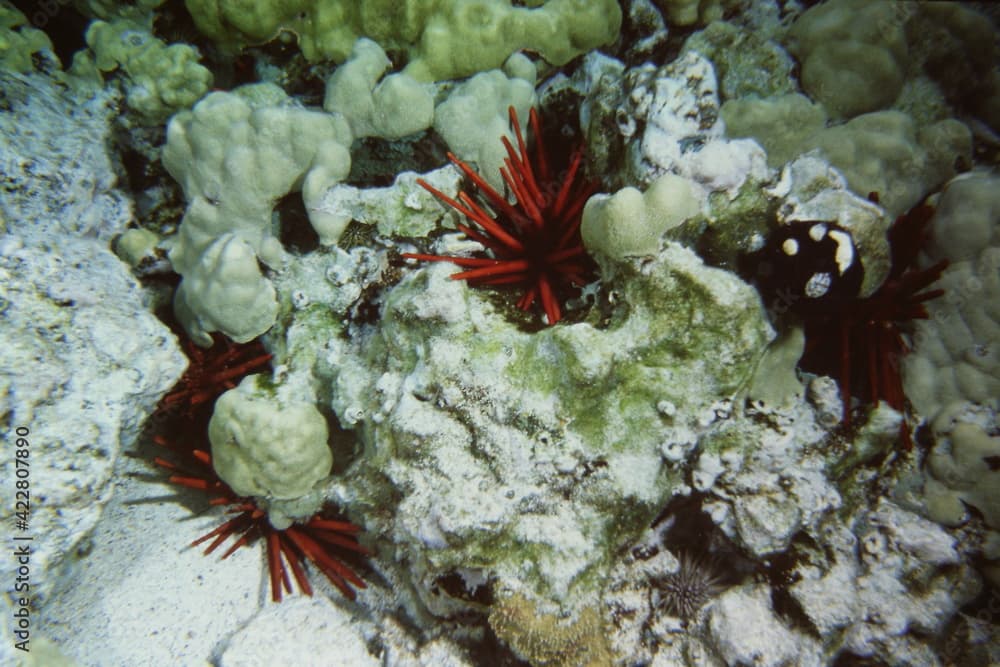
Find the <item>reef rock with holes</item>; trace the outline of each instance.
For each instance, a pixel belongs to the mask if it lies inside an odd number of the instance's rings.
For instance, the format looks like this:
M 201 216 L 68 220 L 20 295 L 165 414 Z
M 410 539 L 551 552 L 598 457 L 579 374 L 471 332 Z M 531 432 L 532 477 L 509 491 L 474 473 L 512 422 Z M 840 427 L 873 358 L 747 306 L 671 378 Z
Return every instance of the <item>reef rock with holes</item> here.
M 572 648 L 579 659 L 597 659 L 608 651 L 595 610 L 605 573 L 619 549 L 642 531 L 673 494 L 690 492 L 680 469 L 668 463 L 676 451 L 690 445 L 747 381 L 772 334 L 755 291 L 730 273 L 705 266 L 693 252 L 671 243 L 656 256 L 619 262 L 610 281 L 613 302 L 592 310 L 590 320 L 538 330 L 503 296 L 448 279 L 455 267 L 441 263 L 413 270 L 385 294 L 377 325 L 351 324 L 349 338 L 329 340 L 316 362 L 330 383 L 331 405 L 345 427 L 357 429 L 366 451 L 350 471 L 347 494 L 372 533 L 380 536 L 385 559 L 407 564 L 423 608 L 438 617 L 489 609 L 492 628 L 519 653 L 536 661 Z

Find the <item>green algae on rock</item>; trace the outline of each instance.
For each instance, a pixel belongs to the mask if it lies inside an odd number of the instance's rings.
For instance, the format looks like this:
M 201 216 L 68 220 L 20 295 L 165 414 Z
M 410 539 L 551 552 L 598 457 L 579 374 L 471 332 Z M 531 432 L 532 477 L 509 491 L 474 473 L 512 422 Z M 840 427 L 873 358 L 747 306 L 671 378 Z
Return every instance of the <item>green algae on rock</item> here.
M 362 503 L 381 507 L 393 497 L 394 513 L 372 515 L 368 528 L 396 546 L 394 558 L 409 561 L 424 604 L 440 615 L 467 605 L 435 590 L 436 578 L 471 569 L 492 581 L 509 584 L 537 602 L 574 614 L 597 599 L 601 580 L 617 549 L 640 533 L 672 494 L 684 487 L 682 471 L 664 463 L 664 450 L 676 432 L 667 404 L 674 405 L 684 427 L 698 431 L 698 417 L 743 388 L 772 334 L 755 291 L 728 272 L 704 266 L 693 253 L 673 243 L 651 259 L 607 263 L 607 279 L 617 295 L 617 309 L 602 329 L 587 321 L 529 333 L 519 330 L 487 295 L 448 278 L 453 269 L 437 264 L 411 272 L 387 292 L 378 325 L 356 333 L 354 342 L 330 341 L 327 354 L 334 409 L 344 426 L 357 429 L 366 451 L 352 468 L 352 487 Z

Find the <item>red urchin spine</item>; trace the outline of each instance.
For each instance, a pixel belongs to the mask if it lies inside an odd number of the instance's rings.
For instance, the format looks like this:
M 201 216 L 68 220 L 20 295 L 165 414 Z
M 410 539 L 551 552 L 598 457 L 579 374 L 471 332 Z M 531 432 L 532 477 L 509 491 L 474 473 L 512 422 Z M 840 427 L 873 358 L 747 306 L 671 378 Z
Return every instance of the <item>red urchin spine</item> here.
M 517 142 L 516 149 L 507 137 L 501 137 L 507 156 L 500 170 L 501 177 L 515 201 L 511 203 L 468 165 L 452 153 L 447 156 L 474 185 L 475 198 L 463 190 L 453 199 L 422 179 L 416 181 L 438 199 L 463 215 L 479 228 L 458 224 L 457 229 L 481 244 L 491 253 L 489 257 L 462 257 L 406 252 L 404 258 L 426 261 L 447 261 L 466 269 L 450 276 L 455 280 L 466 280 L 470 285 L 517 286 L 524 290 L 516 305 L 525 312 L 539 302 L 549 325 L 557 323 L 563 317 L 558 293 L 568 287 L 585 285 L 588 271 L 586 254 L 580 234 L 583 206 L 596 189 L 596 184 L 577 179 L 583 156 L 581 149 L 574 151 L 567 170 L 557 177 L 550 173 L 551 162 L 542 141 L 541 125 L 537 111 L 532 107 L 529 120 L 536 144 L 533 155 L 529 153 L 515 109 L 511 106 L 507 111 Z
M 265 511 L 251 498 L 238 496 L 218 476 L 211 464 L 211 455 L 203 449 L 191 449 L 188 453 L 188 466 L 181 466 L 161 457 L 156 457 L 153 462 L 170 471 L 169 481 L 180 486 L 206 492 L 210 497 L 209 504 L 226 506 L 226 512 L 235 516 L 190 543 L 193 547 L 211 540 L 203 554 L 210 554 L 231 537 L 237 538 L 221 556 L 224 560 L 240 548 L 259 538 L 264 540 L 273 602 L 281 602 L 284 592 L 293 593 L 288 571 L 290 568 L 300 590 L 311 597 L 313 591 L 303 566 L 305 560 L 311 561 L 348 599 L 355 600 L 356 594 L 352 587 L 366 588 L 364 581 L 335 555 L 339 549 L 368 556 L 371 552 L 356 540 L 361 528 L 353 523 L 325 518 L 317 514 L 307 520 L 279 530 L 272 526 Z M 154 441 L 181 456 L 183 452 L 160 436 L 155 436 Z

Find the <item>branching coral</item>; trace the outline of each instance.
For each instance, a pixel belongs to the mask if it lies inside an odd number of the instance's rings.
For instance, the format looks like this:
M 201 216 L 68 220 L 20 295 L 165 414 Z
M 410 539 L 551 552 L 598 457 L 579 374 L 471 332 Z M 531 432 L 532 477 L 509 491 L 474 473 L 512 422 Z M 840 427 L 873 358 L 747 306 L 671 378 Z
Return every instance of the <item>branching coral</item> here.
M 458 229 L 490 251 L 491 257 L 460 257 L 406 252 L 403 257 L 428 261 L 448 261 L 466 269 L 451 276 L 475 285 L 510 285 L 522 287 L 524 291 L 516 305 L 527 312 L 538 301 L 549 325 L 561 320 L 560 294 L 572 285 L 581 286 L 587 282 L 588 260 L 580 235 L 582 208 L 596 186 L 579 177 L 583 151 L 575 151 L 565 172 L 555 173 L 552 168 L 553 162 L 542 141 L 539 116 L 533 108 L 530 113 L 530 124 L 535 137 L 535 152 L 530 156 L 514 108 L 510 106 L 509 115 L 518 144 L 517 151 L 506 137 L 501 138 L 508 155 L 500 174 L 516 201 L 512 204 L 468 165 L 449 152 L 449 158 L 472 182 L 476 189 L 476 198 L 463 191 L 455 200 L 420 178 L 418 183 L 441 200 L 471 220 L 479 229 L 459 224 Z

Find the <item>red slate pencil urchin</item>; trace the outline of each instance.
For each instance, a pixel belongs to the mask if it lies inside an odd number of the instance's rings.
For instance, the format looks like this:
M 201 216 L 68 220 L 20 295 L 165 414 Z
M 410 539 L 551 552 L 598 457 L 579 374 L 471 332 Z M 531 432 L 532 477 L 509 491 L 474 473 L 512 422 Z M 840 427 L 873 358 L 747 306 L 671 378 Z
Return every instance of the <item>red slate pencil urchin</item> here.
M 159 409 L 166 412 L 179 411 L 191 419 L 200 408 L 210 406 L 221 393 L 236 386 L 241 378 L 266 366 L 272 357 L 258 340 L 240 345 L 220 335 L 214 335 L 212 347 L 205 349 L 197 346 L 189 339 L 185 339 L 185 350 L 189 360 L 189 366 L 177 384 L 160 402 Z
M 211 496 L 210 504 L 227 506 L 227 513 L 237 515 L 190 543 L 195 546 L 211 540 L 204 553 L 210 554 L 230 537 L 237 538 L 221 556 L 224 560 L 239 548 L 260 537 L 265 544 L 273 602 L 281 602 L 283 590 L 292 593 L 289 568 L 300 590 L 307 595 L 312 595 L 312 588 L 303 565 L 306 560 L 310 561 L 350 600 L 356 599 L 353 587 L 366 588 L 364 581 L 338 557 L 337 553 L 346 551 L 369 556 L 369 550 L 358 543 L 356 536 L 362 528 L 349 522 L 324 518 L 318 514 L 305 521 L 280 530 L 272 526 L 265 511 L 251 498 L 237 496 L 216 474 L 207 451 L 195 448 L 185 452 L 158 435 L 153 441 L 187 460 L 182 466 L 161 457 L 154 458 L 155 463 L 171 472 L 170 481 L 177 485 L 206 492 Z
M 943 289 L 927 289 L 940 278 L 948 263 L 946 259 L 922 270 L 914 267 L 920 249 L 925 243 L 934 209 L 926 204 L 920 204 L 897 218 L 888 232 L 891 255 L 890 275 L 870 297 L 854 299 L 829 317 L 806 320 L 806 350 L 799 365 L 808 370 L 836 374 L 843 399 L 845 423 L 850 423 L 850 396 L 852 391 L 872 404 L 882 400 L 900 413 L 906 408 L 901 375 L 901 358 L 910 351 L 903 334 L 908 321 L 930 317 L 924 303 L 945 294 Z M 904 418 L 900 428 L 901 439 L 906 450 L 913 447 L 909 427 Z
M 508 156 L 499 172 L 515 202 L 510 202 L 469 166 L 450 152 L 447 156 L 474 184 L 474 195 L 461 191 L 455 200 L 421 179 L 417 182 L 436 197 L 468 218 L 477 228 L 462 224 L 457 228 L 485 247 L 490 254 L 482 257 L 460 257 L 406 252 L 403 257 L 420 260 L 452 262 L 465 269 L 450 276 L 456 280 L 466 280 L 470 285 L 515 286 L 524 289 L 517 307 L 526 311 L 538 302 L 550 326 L 562 318 L 560 298 L 571 286 L 585 285 L 588 261 L 580 233 L 583 206 L 597 185 L 581 178 L 582 149 L 575 150 L 564 173 L 554 173 L 552 157 L 543 145 L 539 116 L 533 107 L 530 112 L 530 125 L 535 138 L 535 148 L 530 155 L 515 110 L 512 105 L 508 111 L 518 145 L 516 150 L 507 137 L 501 137 Z
M 926 240 L 933 209 L 924 203 L 899 216 L 888 231 L 891 270 L 881 286 L 869 297 L 859 296 L 864 272 L 851 233 L 832 221 L 793 221 L 782 226 L 773 232 L 764 247 L 751 256 L 758 284 L 775 314 L 790 310 L 796 314 L 804 326 L 806 345 L 799 365 L 803 370 L 836 378 L 841 392 L 844 424 L 851 423 L 851 396 L 871 405 L 883 401 L 902 414 L 907 406 L 900 374 L 900 360 L 909 350 L 904 334 L 911 320 L 928 318 L 925 302 L 943 295 L 942 289 L 928 289 L 941 275 L 947 264 L 946 260 L 924 269 L 915 268 L 918 252 Z M 912 446 L 908 423 L 902 420 L 900 437 L 907 450 Z

